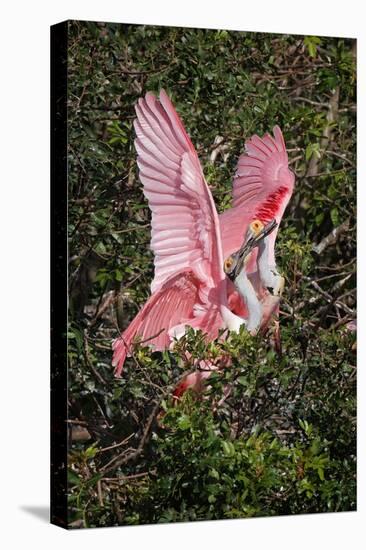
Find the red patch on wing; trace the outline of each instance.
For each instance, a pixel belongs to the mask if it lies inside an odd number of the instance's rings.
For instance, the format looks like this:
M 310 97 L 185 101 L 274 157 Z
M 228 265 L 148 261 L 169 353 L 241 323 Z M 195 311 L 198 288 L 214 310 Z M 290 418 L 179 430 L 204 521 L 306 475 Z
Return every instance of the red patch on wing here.
M 259 219 L 263 222 L 268 222 L 272 220 L 276 215 L 280 207 L 282 201 L 284 197 L 288 192 L 288 188 L 284 186 L 280 186 L 275 192 L 271 193 L 263 203 L 258 207 L 255 214 L 255 218 Z

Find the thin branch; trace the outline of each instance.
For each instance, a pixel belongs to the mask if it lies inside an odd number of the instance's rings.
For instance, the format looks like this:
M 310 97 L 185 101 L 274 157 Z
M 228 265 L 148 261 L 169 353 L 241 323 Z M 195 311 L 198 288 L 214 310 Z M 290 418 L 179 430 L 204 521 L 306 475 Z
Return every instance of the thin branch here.
M 152 424 L 158 413 L 160 409 L 163 396 L 155 405 L 149 416 L 143 432 L 143 434 L 137 449 L 127 455 L 118 455 L 112 459 L 99 470 L 102 472 L 108 472 L 114 470 L 119 467 L 132 461 L 136 460 L 142 453 L 149 436 Z
M 116 448 L 121 446 L 127 443 L 135 434 L 134 432 L 132 433 L 120 442 L 110 446 L 103 448 L 98 451 L 98 453 L 102 453 Z
M 347 158 L 344 154 L 338 153 L 334 151 L 328 150 L 326 150 L 325 153 L 327 155 L 335 156 L 335 157 L 339 158 L 354 168 L 355 168 L 355 163 L 351 160 Z
M 313 246 L 313 251 L 319 255 L 323 253 L 326 248 L 334 244 L 338 241 L 340 235 L 345 232 L 349 230 L 349 218 L 342 223 L 342 224 L 335 228 L 325 237 L 318 244 Z
M 84 356 L 85 362 L 88 368 L 94 376 L 98 381 L 101 384 L 105 387 L 108 385 L 107 382 L 99 372 L 93 366 L 89 351 L 88 338 L 87 329 L 84 329 Z

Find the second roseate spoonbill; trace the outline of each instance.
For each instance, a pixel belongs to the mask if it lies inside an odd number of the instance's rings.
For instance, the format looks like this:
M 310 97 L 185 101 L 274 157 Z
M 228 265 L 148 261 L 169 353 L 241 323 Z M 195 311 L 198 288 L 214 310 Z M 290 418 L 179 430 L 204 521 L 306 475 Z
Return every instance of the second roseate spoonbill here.
M 158 100 L 151 92 L 137 102 L 134 125 L 136 134 L 135 143 L 140 180 L 152 214 L 151 225 L 152 229 L 151 246 L 155 256 L 154 261 L 155 273 L 151 288 L 152 295 L 124 332 L 113 342 L 115 375 L 120 376 L 126 356 L 131 353 L 131 346 L 135 340 L 147 341 L 156 350 L 166 349 L 183 334 L 187 325 L 203 331 L 209 339 L 216 339 L 219 329 L 238 330 L 243 324 L 254 334 L 277 307 L 284 281 L 276 267 L 274 248 L 279 223 L 293 190 L 294 176 L 288 167 L 288 158 L 281 130 L 276 125 L 273 137 L 267 134 L 262 139 L 255 135 L 246 142 L 246 152 L 240 156 L 233 184 L 233 207 L 219 216 L 194 147 L 166 92 L 162 89 Z

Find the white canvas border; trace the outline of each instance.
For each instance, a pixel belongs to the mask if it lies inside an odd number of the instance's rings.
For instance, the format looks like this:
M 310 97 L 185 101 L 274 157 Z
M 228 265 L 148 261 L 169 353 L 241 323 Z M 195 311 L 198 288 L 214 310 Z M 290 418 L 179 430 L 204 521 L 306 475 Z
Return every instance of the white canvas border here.
M 48 524 L 38 516 L 48 504 L 49 492 L 49 256 L 49 26 L 65 19 L 81 19 L 274 32 L 358 37 L 359 88 L 358 121 L 358 226 L 359 334 L 364 334 L 365 279 L 364 239 L 366 219 L 365 204 L 365 103 L 360 90 L 366 90 L 365 37 L 361 2 L 317 1 L 311 0 L 298 4 L 293 1 L 251 3 L 233 0 L 198 2 L 187 0 L 181 3 L 140 0 L 136 2 L 63 0 L 56 5 L 39 1 L 26 2 L 15 1 L 3 8 L 2 27 L 1 130 L 2 152 L 1 217 L 2 265 L 1 270 L 2 318 L 0 363 L 2 367 L 2 468 L 1 501 L 2 536 L 12 543 L 4 547 L 35 546 L 39 548 L 95 548 L 117 544 L 125 548 L 186 548 L 192 545 L 210 548 L 226 548 L 232 546 L 264 548 L 361 548 L 363 525 L 366 519 L 365 440 L 365 338 L 359 338 L 358 364 L 359 368 L 359 477 L 358 513 L 324 514 L 289 517 L 89 530 L 68 533 Z

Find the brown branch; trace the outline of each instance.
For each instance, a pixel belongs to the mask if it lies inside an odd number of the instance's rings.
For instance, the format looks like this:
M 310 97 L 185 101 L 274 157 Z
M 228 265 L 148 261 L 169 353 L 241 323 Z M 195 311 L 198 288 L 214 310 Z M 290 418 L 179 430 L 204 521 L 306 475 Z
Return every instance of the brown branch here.
M 153 471 L 142 472 L 125 476 L 107 477 L 103 477 L 100 481 L 115 482 L 113 481 L 118 482 L 145 477 L 151 474 L 155 474 L 157 470 L 151 470 Z
M 97 490 L 99 505 L 102 507 L 104 507 L 103 495 L 102 488 L 101 480 L 98 480 L 97 485 Z
M 106 451 L 114 449 L 122 445 L 127 443 L 135 434 L 136 433 L 131 433 L 130 435 L 125 438 L 120 442 L 110 446 L 103 448 L 98 451 L 98 453 L 106 452 Z
M 324 153 L 327 155 L 335 156 L 335 157 L 339 158 L 354 168 L 355 168 L 355 164 L 352 160 L 348 159 L 345 155 L 334 151 L 328 150 L 327 149 Z
M 128 462 L 135 461 L 142 453 L 149 436 L 152 424 L 158 413 L 160 409 L 162 400 L 165 395 L 165 392 L 164 395 L 155 405 L 149 416 L 143 432 L 143 434 L 137 449 L 127 455 L 123 454 L 117 456 L 112 459 L 99 470 L 102 472 L 108 472 L 116 469 L 116 468 L 128 463 Z
M 333 297 L 328 293 L 322 290 L 317 289 L 322 296 L 329 302 L 317 312 L 318 319 L 313 328 L 313 330 L 317 330 L 321 326 L 327 315 L 333 306 L 342 309 L 345 313 L 355 317 L 355 312 L 345 304 L 341 300 L 349 295 L 354 294 L 357 290 L 353 289 L 349 291 L 339 297 Z M 312 286 L 316 287 L 314 284 Z
M 101 295 L 97 305 L 95 313 L 92 319 L 90 320 L 89 325 L 89 329 L 94 326 L 97 321 L 99 317 L 101 317 L 104 313 L 110 306 L 114 304 L 115 298 L 115 292 L 112 290 L 106 293 L 108 294 L 104 297 L 104 294 Z
M 123 75 L 136 76 L 140 76 L 153 74 L 157 74 L 163 72 L 168 69 L 174 64 L 174 59 L 172 62 L 162 67 L 156 68 L 157 69 L 143 70 L 129 70 L 124 67 L 123 67 L 119 70 L 115 72 L 110 73 L 111 76 L 119 76 Z
M 98 381 L 98 382 L 104 386 L 108 386 L 106 381 L 100 373 L 96 370 L 92 364 L 92 362 L 89 351 L 88 338 L 87 329 L 84 329 L 84 356 L 85 362 L 88 368 L 93 375 Z
M 347 314 L 335 323 L 330 327 L 333 331 L 334 330 L 344 325 L 353 320 L 354 320 L 354 317 L 351 315 Z
M 165 331 L 164 327 L 155 334 L 143 340 L 139 340 L 138 342 L 135 342 L 140 345 L 149 341 L 153 340 L 153 339 L 158 337 L 161 333 Z
M 314 106 L 318 106 L 324 108 L 329 108 L 329 104 L 324 102 L 319 102 L 309 99 L 305 97 L 299 96 L 295 96 L 297 97 L 291 97 L 291 101 L 308 103 L 309 104 Z
M 340 235 L 345 232 L 349 230 L 349 219 L 348 219 L 342 223 L 342 224 L 335 228 L 325 237 L 318 244 L 313 246 L 313 251 L 319 255 L 323 253 L 326 248 L 334 244 L 338 241 Z

